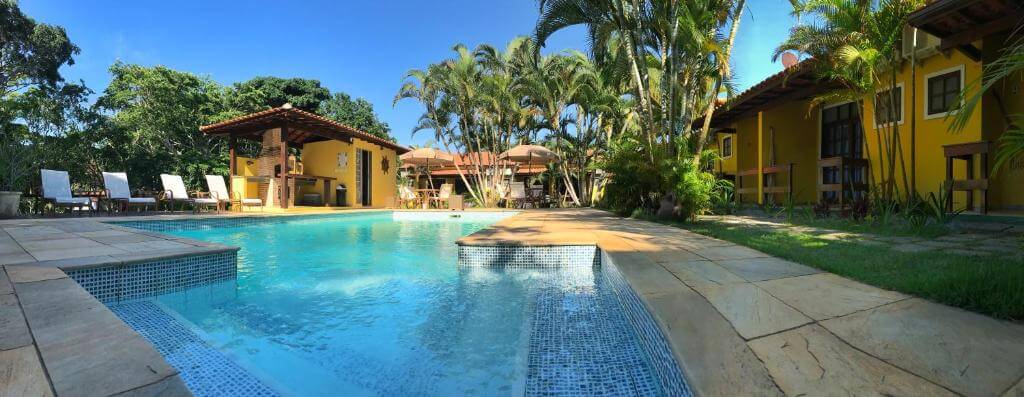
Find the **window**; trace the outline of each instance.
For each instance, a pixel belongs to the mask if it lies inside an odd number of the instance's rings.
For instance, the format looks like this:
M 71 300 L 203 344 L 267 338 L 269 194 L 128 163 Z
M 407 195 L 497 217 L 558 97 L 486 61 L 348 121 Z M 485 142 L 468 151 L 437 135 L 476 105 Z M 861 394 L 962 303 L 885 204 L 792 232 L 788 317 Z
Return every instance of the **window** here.
M 722 158 L 729 157 L 732 155 L 732 136 L 725 136 L 722 141 Z
M 876 94 L 874 113 L 876 125 L 882 125 L 894 122 L 899 123 L 903 122 L 902 107 L 903 86 L 898 86 L 893 90 L 884 90 Z M 889 103 L 894 103 L 894 106 Z
M 821 119 L 821 159 L 839 157 L 862 158 L 863 148 L 863 134 L 856 104 L 852 103 L 848 103 L 840 105 L 829 107 L 822 110 Z M 856 167 L 844 167 L 845 169 L 838 167 L 822 167 L 821 172 L 821 183 L 830 184 L 863 183 L 865 175 L 862 168 Z M 837 192 L 833 191 L 823 192 L 822 199 L 829 201 L 838 199 Z M 852 192 L 848 192 L 848 196 L 843 199 L 852 198 Z
M 857 107 L 853 102 L 828 108 L 822 110 L 821 149 L 821 158 L 842 157 L 861 157 L 862 149 L 862 132 L 860 126 Z
M 962 81 L 962 71 L 960 69 L 928 77 L 926 85 L 927 95 L 926 116 L 942 116 L 958 107 L 958 101 L 961 89 Z

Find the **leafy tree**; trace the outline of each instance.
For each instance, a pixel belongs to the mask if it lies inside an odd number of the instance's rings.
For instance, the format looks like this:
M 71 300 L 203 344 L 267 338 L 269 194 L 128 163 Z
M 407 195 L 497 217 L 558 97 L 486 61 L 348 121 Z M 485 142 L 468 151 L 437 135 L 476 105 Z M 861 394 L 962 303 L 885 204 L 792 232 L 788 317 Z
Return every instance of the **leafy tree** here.
M 331 119 L 379 137 L 393 141 L 396 141 L 390 134 L 391 130 L 387 123 L 380 120 L 375 112 L 371 103 L 362 98 L 352 99 L 347 93 L 337 92 L 320 105 L 320 114 Z
M 62 27 L 39 23 L 23 14 L 14 0 L 0 0 L 0 98 L 7 99 L 8 95 L 31 87 L 48 88 L 55 87 L 64 80 L 58 71 L 61 66 L 74 64 L 73 55 L 79 54 L 79 48 L 70 41 Z
M 320 80 L 297 78 L 284 78 L 269 76 L 261 76 L 239 83 L 234 84 L 229 95 L 229 108 L 234 111 L 243 114 L 251 113 L 282 106 L 286 103 L 290 103 L 296 108 L 315 113 L 319 112 L 322 104 L 330 98 L 330 90 L 321 86 Z
M 162 173 L 180 174 L 190 186 L 200 187 L 204 173 L 226 174 L 227 158 L 223 140 L 206 136 L 199 132 L 199 127 L 208 123 L 224 111 L 224 89 L 209 78 L 170 69 L 162 66 L 150 67 L 117 63 L 111 67 L 112 81 L 96 104 L 98 108 L 111 114 L 109 122 L 101 128 L 98 143 L 109 168 L 129 171 L 129 176 L 136 185 L 152 188 L 160 186 L 158 175 Z
M 61 134 L 87 118 L 89 113 L 83 105 L 90 91 L 83 85 L 66 83 L 60 73 L 60 66 L 74 64 L 73 56 L 79 53 L 79 48 L 72 43 L 62 27 L 39 23 L 22 13 L 14 0 L 0 0 L 0 136 L 1 142 L 0 167 L 3 171 L 0 181 L 1 190 L 20 190 L 34 179 L 30 177 L 36 166 L 45 165 L 43 160 L 51 155 L 40 142 L 55 140 Z

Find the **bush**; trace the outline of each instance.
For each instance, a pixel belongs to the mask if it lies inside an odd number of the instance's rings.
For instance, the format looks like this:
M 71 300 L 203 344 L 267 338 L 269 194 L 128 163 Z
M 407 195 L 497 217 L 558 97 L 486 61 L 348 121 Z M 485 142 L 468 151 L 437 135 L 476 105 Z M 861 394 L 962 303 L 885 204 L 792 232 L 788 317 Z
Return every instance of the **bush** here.
M 606 160 L 599 166 L 611 175 L 601 205 L 621 215 L 640 213 L 648 214 L 657 212 L 663 198 L 673 201 L 673 215 L 686 219 L 692 219 L 715 208 L 731 212 L 733 188 L 730 182 L 718 179 L 711 173 L 698 168 L 688 150 L 684 140 L 672 153 L 659 146 L 652 155 L 647 153 L 647 147 L 635 139 L 626 138 L 611 144 Z M 714 154 L 702 156 L 705 165 L 713 162 Z

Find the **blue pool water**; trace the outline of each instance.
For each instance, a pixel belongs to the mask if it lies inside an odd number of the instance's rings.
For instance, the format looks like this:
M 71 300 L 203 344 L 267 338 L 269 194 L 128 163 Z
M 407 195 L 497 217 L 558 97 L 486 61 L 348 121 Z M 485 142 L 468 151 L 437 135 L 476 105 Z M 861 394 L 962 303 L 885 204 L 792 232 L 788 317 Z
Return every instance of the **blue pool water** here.
M 504 216 L 497 214 L 423 220 L 395 220 L 390 213 L 296 219 L 291 221 L 164 232 L 184 237 L 240 247 L 237 279 L 112 306 L 113 311 L 156 345 L 196 395 L 663 395 L 656 375 L 606 278 L 597 267 L 534 268 L 458 267 L 456 239 L 483 228 Z

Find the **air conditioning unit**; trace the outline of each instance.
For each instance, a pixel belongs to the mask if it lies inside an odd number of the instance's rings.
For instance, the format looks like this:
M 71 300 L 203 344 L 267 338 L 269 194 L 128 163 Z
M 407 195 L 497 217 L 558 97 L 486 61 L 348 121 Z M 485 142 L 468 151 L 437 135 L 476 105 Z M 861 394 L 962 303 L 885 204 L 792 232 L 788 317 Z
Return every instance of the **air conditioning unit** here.
M 938 52 L 937 48 L 940 44 L 942 40 L 921 30 L 917 30 L 916 44 L 915 46 L 914 33 L 915 29 L 906 25 L 903 30 L 902 45 L 902 56 L 905 58 L 910 58 L 913 50 L 919 60 L 937 54 Z

